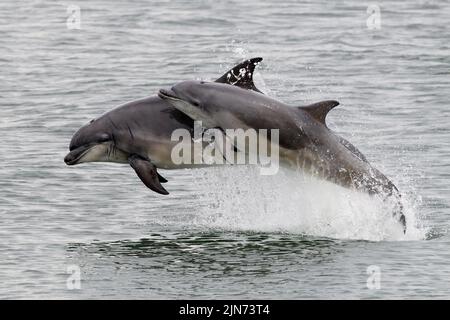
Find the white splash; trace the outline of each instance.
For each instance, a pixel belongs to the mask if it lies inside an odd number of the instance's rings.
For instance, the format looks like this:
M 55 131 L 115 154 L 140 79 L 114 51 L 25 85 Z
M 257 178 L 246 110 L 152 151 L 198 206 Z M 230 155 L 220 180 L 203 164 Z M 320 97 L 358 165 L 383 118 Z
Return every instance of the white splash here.
M 360 239 L 373 241 L 390 240 L 415 240 L 424 239 L 426 231 L 416 227 L 414 208 L 405 203 L 405 214 L 407 221 L 407 234 L 403 234 L 401 226 L 392 216 L 392 209 L 389 204 L 359 192 L 349 190 L 325 181 L 303 177 L 286 169 L 281 169 L 276 176 L 261 176 L 257 166 L 223 166 L 199 170 L 194 176 L 200 177 L 198 182 L 201 202 L 205 204 L 199 211 L 195 218 L 195 224 L 210 228 L 236 231 L 283 232 L 341 239 Z

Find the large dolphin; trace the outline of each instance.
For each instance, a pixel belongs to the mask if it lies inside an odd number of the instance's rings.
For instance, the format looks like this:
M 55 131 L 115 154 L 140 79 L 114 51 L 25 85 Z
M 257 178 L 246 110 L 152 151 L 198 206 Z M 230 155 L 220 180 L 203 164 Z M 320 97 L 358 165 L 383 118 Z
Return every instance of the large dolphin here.
M 69 165 L 74 165 L 87 162 L 106 162 L 129 163 L 136 172 L 138 176 L 147 187 L 160 194 L 168 194 L 167 190 L 160 184 L 168 181 L 157 172 L 157 168 L 172 169 L 197 165 L 179 165 L 172 162 L 171 155 L 172 148 L 179 142 L 170 140 L 172 133 L 177 129 L 193 130 L 194 120 L 175 108 L 169 103 L 156 95 L 128 103 L 118 107 L 91 121 L 79 129 L 73 136 L 69 147 L 70 151 L 63 160 Z M 228 71 L 215 82 L 227 85 L 234 85 L 242 88 L 259 92 L 253 83 L 253 73 L 256 66 L 262 59 L 258 57 L 247 60 L 237 65 Z
M 279 129 L 279 155 L 282 162 L 290 167 L 299 168 L 310 174 L 327 180 L 345 187 L 364 191 L 370 194 L 380 194 L 385 198 L 394 198 L 398 207 L 395 211 L 396 216 L 405 228 L 406 224 L 400 200 L 400 193 L 394 184 L 382 173 L 370 165 L 366 158 L 352 145 L 332 132 L 326 125 L 325 120 L 328 112 L 340 103 L 336 101 L 324 101 L 307 106 L 293 107 L 266 96 L 262 94 L 223 84 L 200 81 L 187 81 L 176 84 L 170 90 L 160 89 L 159 96 L 169 102 L 176 108 L 195 120 L 200 121 L 207 127 L 218 128 L 224 131 L 228 129 Z

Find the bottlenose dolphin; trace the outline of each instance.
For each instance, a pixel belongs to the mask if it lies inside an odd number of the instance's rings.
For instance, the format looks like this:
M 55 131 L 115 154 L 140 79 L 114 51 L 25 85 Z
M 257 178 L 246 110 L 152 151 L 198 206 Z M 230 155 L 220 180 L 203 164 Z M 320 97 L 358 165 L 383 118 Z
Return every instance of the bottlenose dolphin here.
M 169 102 L 176 108 L 195 120 L 202 121 L 205 127 L 225 129 L 279 129 L 279 157 L 284 164 L 345 187 L 359 190 L 372 194 L 380 194 L 385 198 L 394 197 L 398 207 L 395 211 L 395 215 L 405 228 L 406 224 L 400 200 L 400 194 L 397 188 L 384 174 L 372 167 L 362 153 L 347 141 L 333 133 L 326 125 L 325 119 L 329 111 L 340 103 L 334 100 L 324 101 L 307 106 L 293 107 L 261 94 L 239 88 L 218 83 L 199 81 L 186 81 L 175 85 L 170 90 L 160 89 L 159 96 Z
M 130 102 L 118 107 L 91 121 L 79 129 L 73 136 L 69 147 L 70 151 L 63 160 L 69 165 L 74 165 L 87 162 L 105 162 L 128 163 L 135 170 L 137 175 L 148 188 L 160 194 L 169 194 L 162 184 L 168 181 L 157 172 L 157 168 L 170 169 L 198 166 L 192 161 L 192 165 L 182 165 L 174 164 L 171 158 L 171 150 L 179 141 L 172 141 L 171 136 L 175 129 L 182 129 L 193 130 L 194 120 L 178 110 L 165 100 L 156 95 Z M 244 89 L 259 91 L 253 83 L 253 73 L 256 66 L 263 59 L 258 57 L 247 60 L 237 65 L 216 80 L 217 83 L 238 86 Z

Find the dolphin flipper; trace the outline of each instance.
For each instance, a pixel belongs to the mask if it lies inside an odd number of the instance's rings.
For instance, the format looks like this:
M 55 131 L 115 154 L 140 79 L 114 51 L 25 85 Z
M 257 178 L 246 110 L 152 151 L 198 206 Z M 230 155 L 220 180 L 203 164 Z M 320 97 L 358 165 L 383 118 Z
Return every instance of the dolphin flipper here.
M 220 83 L 224 83 L 240 87 L 244 89 L 252 90 L 258 92 L 263 93 L 254 85 L 253 78 L 254 70 L 257 65 L 264 59 L 260 57 L 257 57 L 246 60 L 239 64 L 234 67 L 228 71 L 222 76 L 214 81 Z
M 166 195 L 170 193 L 161 185 L 161 182 L 166 182 L 168 181 L 157 173 L 156 166 L 148 160 L 138 155 L 134 154 L 129 157 L 128 160 L 130 165 L 136 172 L 138 176 L 145 185 L 152 190 L 158 193 Z
M 231 165 L 235 162 L 235 158 L 237 153 L 241 152 L 236 146 L 229 136 L 227 136 L 225 131 L 224 129 L 220 127 L 215 127 L 217 128 L 212 128 L 215 129 L 215 134 L 220 134 L 221 136 L 222 143 L 218 143 L 218 142 L 215 138 L 213 143 L 214 143 L 216 150 L 218 150 L 221 154 L 225 163 Z M 231 149 L 229 150 L 226 149 L 226 146 L 231 146 Z M 231 159 L 227 158 L 227 156 L 229 156 L 233 158 Z M 231 151 L 231 154 L 228 153 L 228 151 Z
M 166 183 L 169 181 L 166 179 L 157 172 L 158 178 L 160 183 Z

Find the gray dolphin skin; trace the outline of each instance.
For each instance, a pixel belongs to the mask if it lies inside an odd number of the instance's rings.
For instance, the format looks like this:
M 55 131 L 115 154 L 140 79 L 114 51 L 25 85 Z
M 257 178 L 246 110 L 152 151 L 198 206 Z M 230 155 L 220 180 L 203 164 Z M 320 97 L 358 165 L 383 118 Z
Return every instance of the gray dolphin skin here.
M 400 199 L 400 193 L 394 184 L 378 170 L 372 167 L 362 153 L 347 141 L 333 133 L 326 125 L 325 120 L 327 113 L 340 103 L 336 101 L 324 101 L 307 106 L 293 107 L 259 93 L 224 84 L 199 81 L 187 81 L 174 85 L 171 90 L 160 89 L 159 96 L 169 102 L 176 108 L 195 120 L 202 121 L 205 127 L 212 127 L 225 129 L 279 129 L 279 151 L 280 161 L 285 165 L 292 168 L 300 169 L 312 175 L 345 187 L 363 191 L 372 195 L 377 194 L 382 195 L 384 199 L 390 198 L 395 200 L 396 208 L 394 215 L 401 223 L 405 233 L 406 223 Z
M 89 162 L 106 162 L 127 163 L 135 170 L 137 175 L 148 188 L 160 194 L 168 194 L 167 190 L 161 185 L 168 181 L 157 172 L 157 168 L 172 169 L 199 166 L 194 164 L 190 165 L 180 165 L 174 164 L 171 158 L 172 148 L 179 142 L 170 140 L 172 133 L 177 129 L 193 130 L 194 120 L 178 110 L 165 100 L 155 95 L 150 97 L 127 103 L 108 112 L 80 128 L 73 136 L 69 147 L 70 151 L 64 159 L 67 165 L 74 165 Z M 253 84 L 253 73 L 256 66 L 263 59 L 258 57 L 247 60 L 235 66 L 218 79 L 217 83 L 239 86 L 244 89 L 259 91 Z

